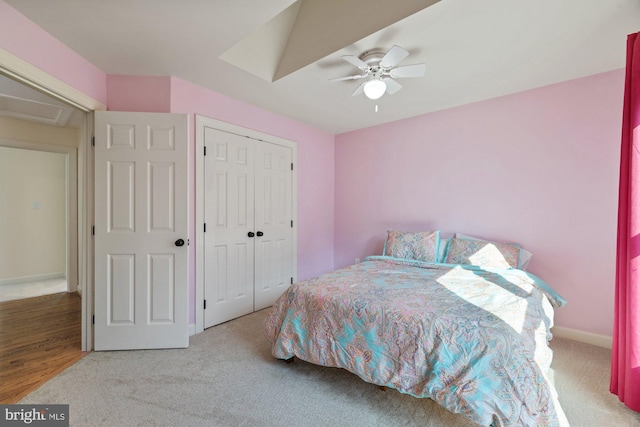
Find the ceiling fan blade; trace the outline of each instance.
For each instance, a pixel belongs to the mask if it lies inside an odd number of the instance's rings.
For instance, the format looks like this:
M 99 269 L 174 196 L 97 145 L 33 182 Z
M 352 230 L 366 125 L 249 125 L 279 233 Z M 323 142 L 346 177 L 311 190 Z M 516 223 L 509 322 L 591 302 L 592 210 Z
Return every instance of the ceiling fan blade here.
M 352 55 L 345 55 L 341 57 L 348 62 L 354 65 L 360 69 L 364 71 L 368 70 L 369 69 L 369 65 L 357 57 Z
M 366 83 L 366 81 L 360 84 L 352 94 L 351 96 L 356 96 L 364 93 L 364 86 Z
M 415 64 L 413 65 L 409 65 L 395 68 L 390 71 L 389 75 L 394 78 L 399 78 L 422 77 L 425 75 L 426 69 L 426 64 Z
M 391 95 L 402 89 L 402 85 L 390 78 L 383 78 L 382 80 L 385 82 L 386 86 L 386 92 Z
M 338 81 L 353 80 L 360 79 L 366 77 L 366 75 L 351 75 L 353 76 L 349 76 L 336 78 L 329 79 L 329 81 Z
M 394 45 L 384 56 L 380 62 L 380 66 L 387 69 L 393 67 L 399 63 L 409 55 L 409 52 L 402 48 L 396 45 Z

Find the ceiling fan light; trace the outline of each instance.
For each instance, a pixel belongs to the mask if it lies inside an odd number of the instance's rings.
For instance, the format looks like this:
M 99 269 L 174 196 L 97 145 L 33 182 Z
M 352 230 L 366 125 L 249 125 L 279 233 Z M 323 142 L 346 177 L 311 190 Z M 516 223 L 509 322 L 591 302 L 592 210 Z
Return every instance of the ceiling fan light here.
M 368 98 L 373 100 L 378 99 L 383 95 L 386 90 L 386 83 L 379 79 L 372 79 L 365 84 L 363 89 L 365 94 Z

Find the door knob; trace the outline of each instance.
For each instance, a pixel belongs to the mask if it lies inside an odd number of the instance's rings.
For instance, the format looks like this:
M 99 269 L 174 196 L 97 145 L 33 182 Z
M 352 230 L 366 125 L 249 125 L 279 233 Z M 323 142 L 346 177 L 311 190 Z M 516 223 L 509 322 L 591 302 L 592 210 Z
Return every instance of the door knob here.
M 258 231 L 257 234 L 258 237 L 260 237 L 264 235 L 264 233 L 262 231 Z
M 179 239 L 175 241 L 175 246 L 176 246 L 180 247 L 184 245 L 184 243 L 185 243 L 183 239 Z
M 255 236 L 255 233 L 250 231 L 247 235 L 251 238 Z

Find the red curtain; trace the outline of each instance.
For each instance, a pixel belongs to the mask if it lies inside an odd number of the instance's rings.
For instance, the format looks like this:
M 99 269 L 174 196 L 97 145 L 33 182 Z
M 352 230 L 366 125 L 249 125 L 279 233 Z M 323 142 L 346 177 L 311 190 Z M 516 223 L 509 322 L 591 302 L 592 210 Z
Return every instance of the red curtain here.
M 640 38 L 637 33 L 628 35 L 621 152 L 618 221 L 616 281 L 614 323 L 610 391 L 618 396 L 625 405 L 636 411 L 640 411 Z

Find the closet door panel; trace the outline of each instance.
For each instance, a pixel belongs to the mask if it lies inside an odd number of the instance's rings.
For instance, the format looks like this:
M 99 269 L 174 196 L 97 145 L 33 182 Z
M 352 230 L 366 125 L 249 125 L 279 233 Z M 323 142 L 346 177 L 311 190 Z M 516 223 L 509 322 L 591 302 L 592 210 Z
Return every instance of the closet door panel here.
M 256 147 L 255 180 L 255 227 L 256 231 L 255 256 L 255 311 L 272 305 L 275 301 L 289 286 L 293 277 L 292 265 L 293 235 L 292 212 L 292 152 L 291 148 L 262 141 Z
M 252 312 L 254 308 L 254 251 L 255 239 L 248 234 L 253 231 L 254 217 L 254 141 L 231 133 L 205 128 L 205 140 L 210 154 L 205 155 L 205 221 L 206 225 L 204 258 L 206 266 L 204 279 L 205 283 L 204 297 L 207 305 L 204 326 L 209 327 Z

